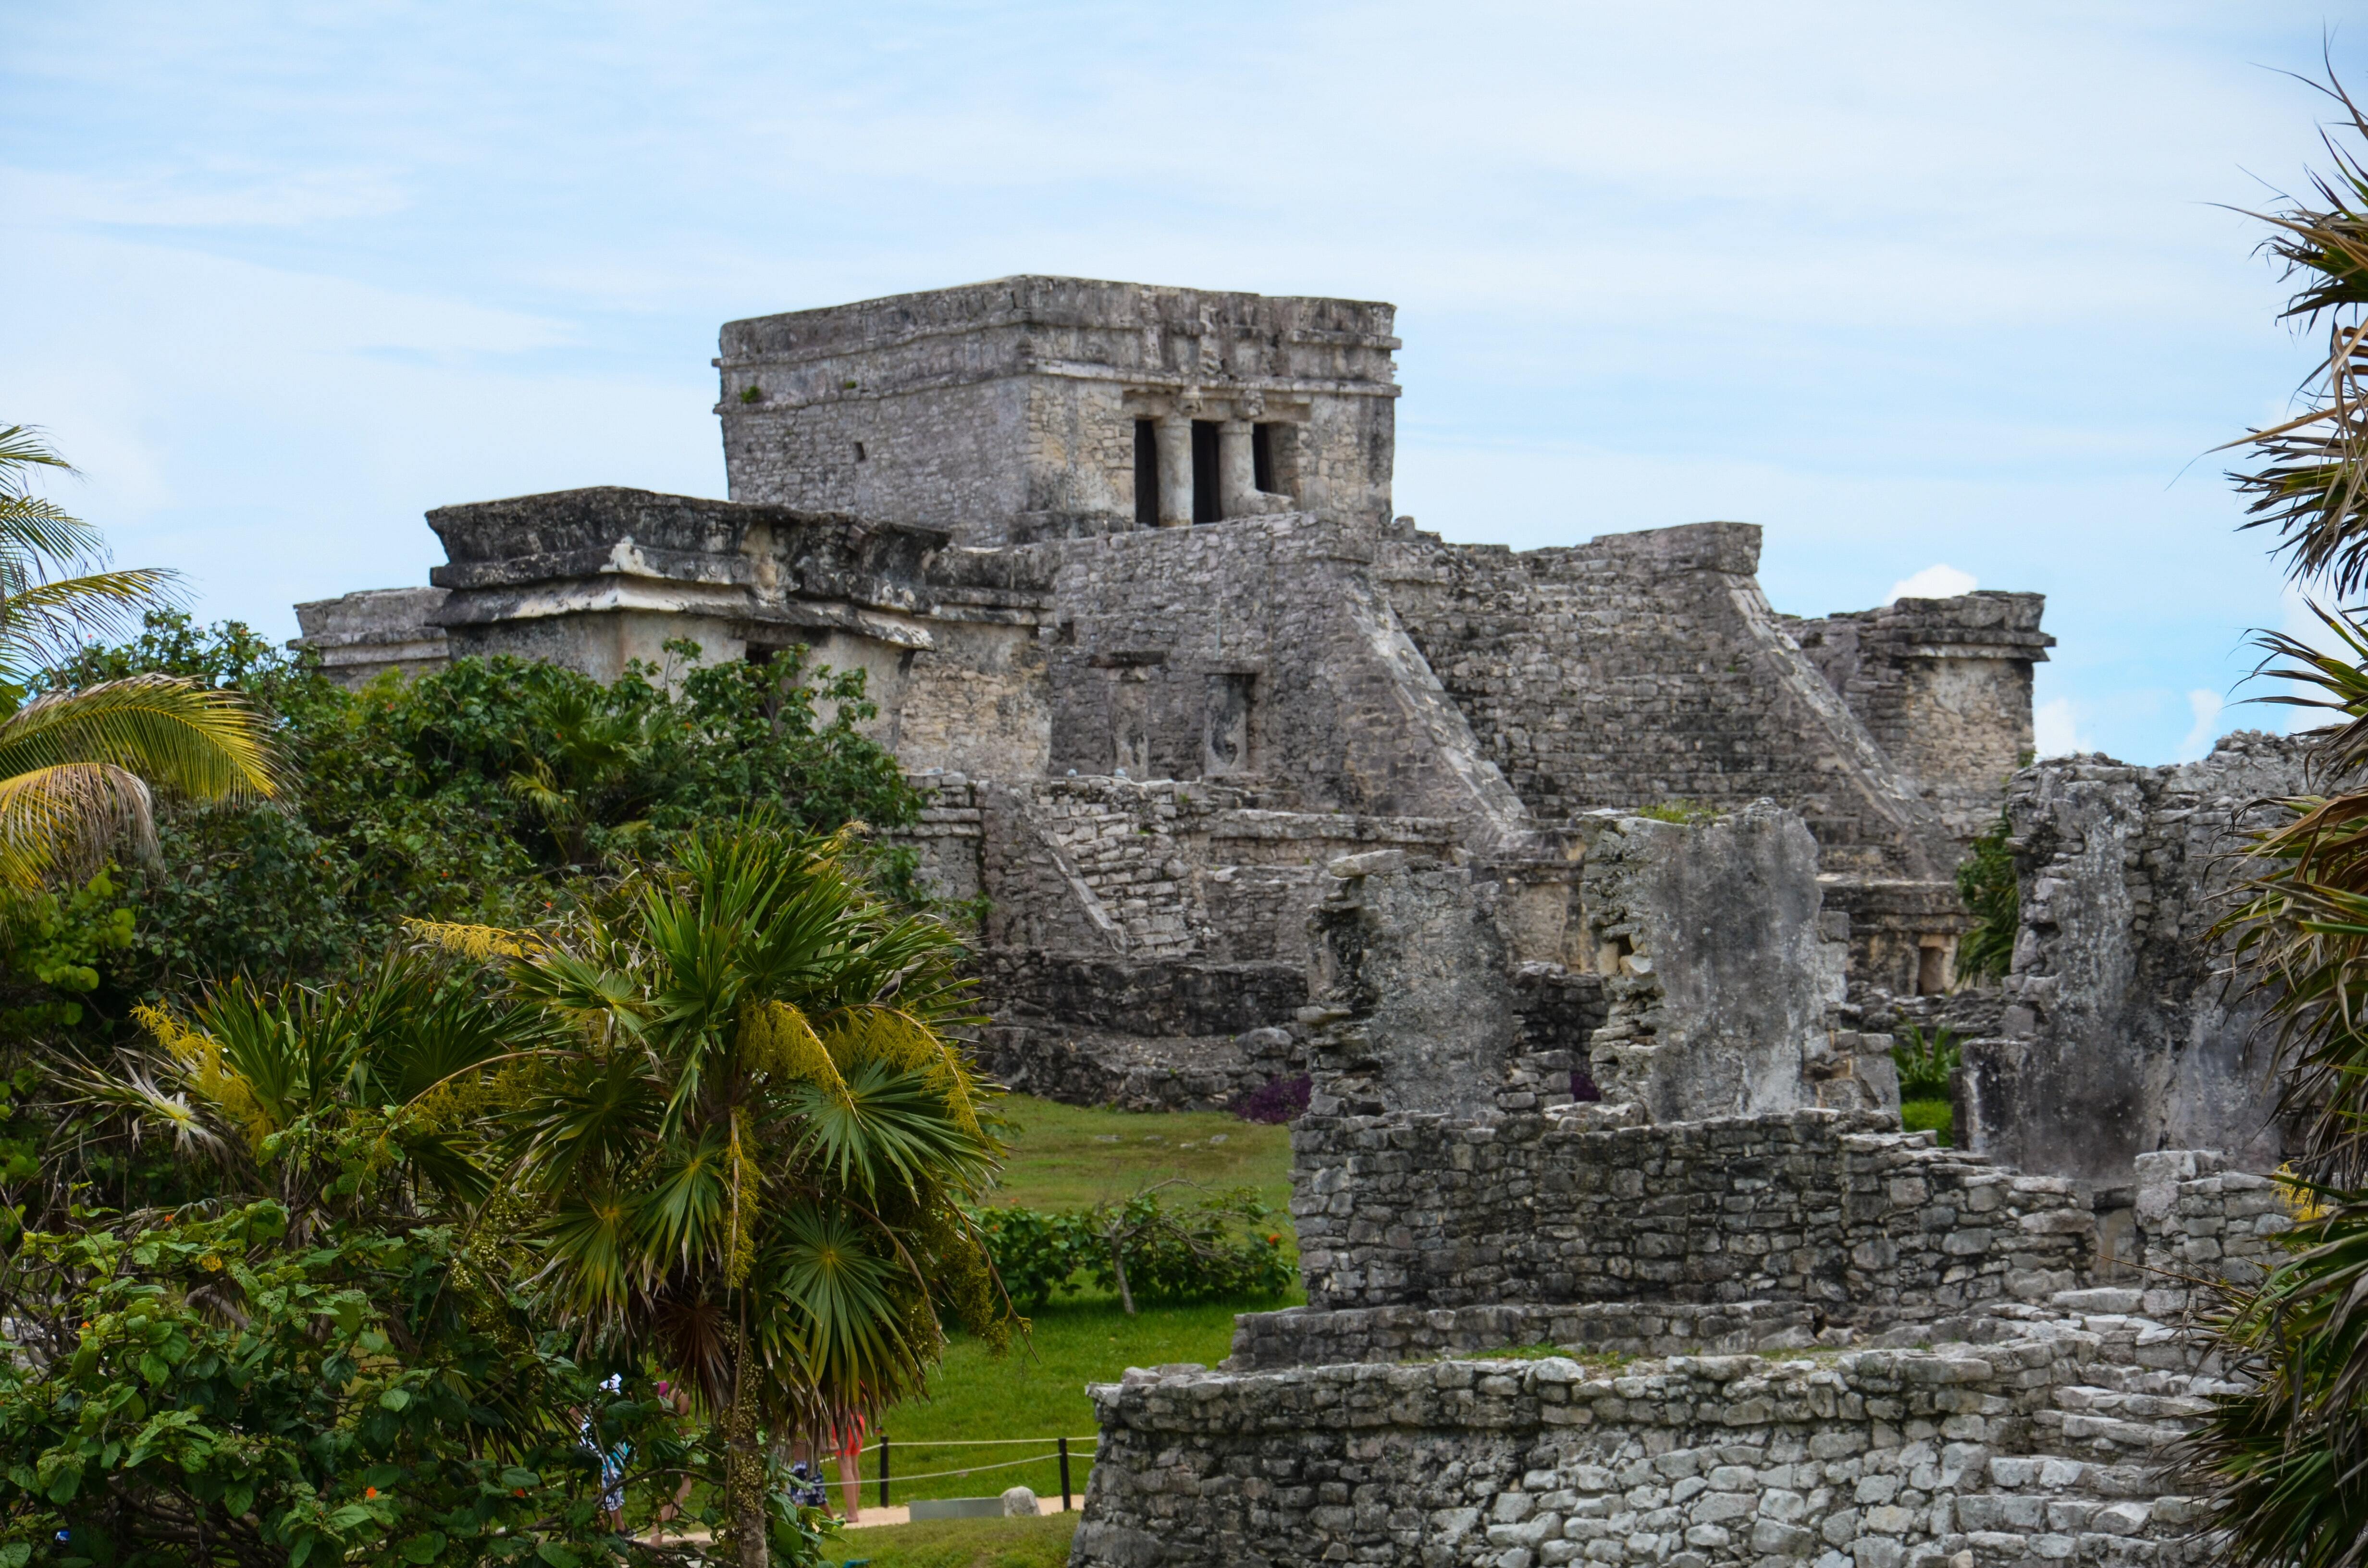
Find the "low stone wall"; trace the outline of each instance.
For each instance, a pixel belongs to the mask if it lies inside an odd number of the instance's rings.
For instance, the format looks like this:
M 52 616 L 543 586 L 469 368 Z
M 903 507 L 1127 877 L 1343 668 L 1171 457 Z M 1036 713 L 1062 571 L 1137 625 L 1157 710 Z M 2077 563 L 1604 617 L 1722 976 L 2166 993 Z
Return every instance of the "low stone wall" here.
M 1324 1308 L 1603 1301 L 1804 1301 L 1861 1327 L 1959 1313 L 1989 1300 L 2037 1300 L 2086 1282 L 2095 1242 L 2086 1197 L 2062 1178 L 2025 1177 L 1934 1144 L 1930 1135 L 1880 1131 L 1878 1117 L 1804 1110 L 1788 1115 L 1580 1131 L 1573 1120 L 1519 1115 L 1489 1122 L 1404 1113 L 1376 1118 L 1305 1117 L 1294 1129 L 1294 1214 L 1310 1305 Z
M 2210 1311 L 2218 1293 L 2198 1282 L 2223 1279 L 2242 1287 L 2255 1285 L 2286 1256 L 2275 1240 L 2296 1224 L 2292 1208 L 2271 1178 L 2230 1169 L 2226 1156 L 2212 1151 L 2169 1151 L 2137 1156 L 2135 1217 L 2144 1311 L 2152 1318 L 2182 1319 L 2194 1311 Z
M 986 1030 L 978 1053 L 988 1074 L 1015 1092 L 1076 1105 L 1104 1106 L 1132 1111 L 1223 1110 L 1275 1078 L 1296 1077 L 1305 1070 L 1304 1051 L 1289 1029 L 1273 1028 L 1215 1038 L 1144 1037 L 1050 1026 L 995 1026 Z
M 1306 1307 L 1238 1315 L 1227 1370 L 1244 1370 L 1373 1361 L 1387 1362 L 1542 1346 L 1617 1355 L 1727 1354 L 1814 1347 L 1827 1331 L 1824 1313 L 1805 1304 L 1753 1301 L 1725 1304 L 1612 1302 L 1560 1305 L 1508 1304 L 1452 1309 L 1377 1308 L 1326 1311 Z
M 1821 1568 L 2000 1568 L 2066 1562 L 2174 1564 L 2214 1562 L 2202 1508 L 2164 1482 L 2161 1459 L 2214 1385 L 2140 1362 L 2135 1346 L 2153 1325 L 2109 1316 L 1995 1324 L 2020 1336 L 1979 1346 L 1867 1350 L 1778 1362 L 1754 1356 L 1691 1357 L 1611 1367 L 1565 1359 L 1349 1366 L 1247 1374 L 1167 1368 L 1093 1388 L 1103 1436 L 1071 1562 L 1077 1568 L 1246 1568 L 1343 1562 L 1515 1568 L 1577 1562 L 1708 1564 L 1804 1562 Z

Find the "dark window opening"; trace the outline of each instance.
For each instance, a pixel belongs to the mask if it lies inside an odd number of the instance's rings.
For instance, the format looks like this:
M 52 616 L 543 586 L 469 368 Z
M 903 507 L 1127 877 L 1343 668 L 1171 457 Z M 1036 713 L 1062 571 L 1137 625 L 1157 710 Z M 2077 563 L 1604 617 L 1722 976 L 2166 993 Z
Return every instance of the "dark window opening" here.
M 856 441 L 854 445 L 854 457 L 856 461 L 861 462 L 866 460 L 866 453 L 864 444 L 860 441 Z
M 1271 424 L 1260 423 L 1254 426 L 1252 431 L 1252 453 L 1255 488 L 1263 494 L 1275 492 L 1272 455 Z
M 1140 528 L 1156 528 L 1159 521 L 1159 472 L 1156 421 L 1137 418 L 1134 422 L 1133 472 L 1134 475 L 1134 518 Z
M 1216 422 L 1195 420 L 1191 426 L 1193 520 L 1196 524 L 1213 523 L 1223 517 L 1219 479 L 1219 426 Z
M 1935 995 L 1946 994 L 1947 989 L 1949 953 L 1943 946 L 1927 945 L 1918 948 L 1916 994 L 1919 995 Z

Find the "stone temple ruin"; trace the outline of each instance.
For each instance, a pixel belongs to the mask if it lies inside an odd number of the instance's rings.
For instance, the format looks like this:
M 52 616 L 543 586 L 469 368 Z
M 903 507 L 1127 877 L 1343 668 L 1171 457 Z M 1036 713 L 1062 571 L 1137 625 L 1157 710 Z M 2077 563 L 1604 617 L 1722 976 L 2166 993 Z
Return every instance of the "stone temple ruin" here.
M 729 501 L 600 487 L 438 508 L 433 583 L 300 605 L 302 643 L 348 681 L 485 652 L 548 658 L 607 677 L 688 636 L 711 658 L 767 659 L 791 646 L 866 675 L 879 735 L 928 794 L 913 842 L 947 896 L 982 900 L 987 1064 L 1030 1093 L 1144 1108 L 1218 1106 L 1283 1075 L 1313 1079 L 1293 1149 L 1305 1308 L 1244 1317 L 1224 1369 L 1163 1368 L 1096 1391 L 1105 1434 L 1074 1560 L 1082 1564 L 1816 1562 L 1819 1568 L 2210 1561 L 2201 1517 L 2158 1466 L 2218 1373 L 2181 1323 L 2194 1278 L 2258 1270 L 2287 1221 L 2271 1182 L 2281 1142 L 2247 1014 L 2224 998 L 2209 936 L 2227 847 L 2256 801 L 2299 786 L 2290 743 L 2240 734 L 2198 764 L 2141 769 L 2090 756 L 2027 766 L 2042 598 L 1991 591 L 1802 620 L 1774 613 L 1757 585 L 1758 528 L 1706 522 L 1525 552 L 1449 542 L 1393 514 L 1393 307 L 1022 277 L 726 324 L 717 362 Z M 2022 876 L 2022 926 L 2004 986 L 1961 983 L 1955 866 L 2004 811 Z M 1965 1036 L 1954 1150 L 1899 1131 L 1893 1031 L 1908 1021 Z M 1542 1345 L 1567 1353 L 1508 1362 L 1479 1352 Z

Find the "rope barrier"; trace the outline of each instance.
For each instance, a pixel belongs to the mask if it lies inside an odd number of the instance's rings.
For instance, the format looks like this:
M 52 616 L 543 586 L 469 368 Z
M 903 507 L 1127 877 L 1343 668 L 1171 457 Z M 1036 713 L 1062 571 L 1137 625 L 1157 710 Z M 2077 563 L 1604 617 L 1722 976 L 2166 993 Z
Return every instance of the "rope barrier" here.
M 1058 1442 L 1058 1437 L 895 1437 L 896 1448 L 1018 1448 L 1025 1442 Z M 879 1442 L 868 1442 L 864 1447 L 854 1450 L 858 1459 L 879 1451 Z M 1070 1442 L 1086 1442 L 1088 1446 L 1101 1441 L 1101 1435 L 1092 1437 L 1070 1437 Z M 839 1454 L 824 1454 L 824 1458 L 835 1462 Z
M 1054 1461 L 1059 1457 L 1056 1450 L 1028 1458 L 962 1469 L 907 1475 L 900 1472 L 894 1479 L 897 1485 L 926 1479 L 962 1476 L 1031 1464 Z

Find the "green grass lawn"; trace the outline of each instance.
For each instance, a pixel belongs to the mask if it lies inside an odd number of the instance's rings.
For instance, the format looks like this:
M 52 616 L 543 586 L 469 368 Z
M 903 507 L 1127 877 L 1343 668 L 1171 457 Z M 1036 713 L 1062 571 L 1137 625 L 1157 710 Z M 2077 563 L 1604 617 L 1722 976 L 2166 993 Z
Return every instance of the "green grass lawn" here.
M 1235 1313 L 1287 1305 L 1299 1300 L 1162 1308 L 1146 1306 L 1130 1320 L 1112 1298 L 1091 1292 L 1058 1300 L 1035 1314 L 1030 1335 L 999 1358 L 970 1336 L 957 1336 L 931 1381 L 930 1398 L 895 1407 L 882 1425 L 890 1441 L 892 1504 L 922 1497 L 993 1495 L 1016 1483 L 1057 1497 L 1058 1471 L 1052 1438 L 1072 1438 L 1072 1486 L 1082 1494 L 1097 1429 L 1086 1383 L 1118 1381 L 1126 1368 L 1180 1362 L 1217 1363 L 1230 1353 Z M 1144 1114 L 1085 1108 L 1016 1095 L 1001 1102 L 1012 1147 L 996 1199 L 1039 1208 L 1076 1208 L 1126 1196 L 1155 1182 L 1179 1176 L 1212 1190 L 1252 1186 L 1279 1211 L 1275 1223 L 1288 1234 L 1289 1129 L 1245 1122 L 1223 1113 Z M 931 1440 L 1039 1439 L 1015 1448 L 932 1448 Z M 861 1465 L 866 1507 L 878 1501 L 876 1452 Z M 881 1562 L 969 1564 L 972 1557 L 913 1557 Z M 1003 1522 L 946 1521 L 906 1528 L 917 1531 Z M 896 1478 L 961 1469 L 973 1473 L 905 1483 Z M 1011 1558 L 1012 1568 L 1036 1559 Z
M 1245 1122 L 1224 1112 L 1134 1113 L 1076 1107 L 1015 1094 L 999 1102 L 1012 1145 L 995 1200 L 1041 1209 L 1085 1208 L 1105 1199 L 1124 1199 L 1144 1186 L 1179 1177 L 1215 1190 L 1251 1186 L 1278 1211 L 1287 1213 L 1291 1156 L 1288 1127 Z
M 1952 1144 L 1952 1107 L 1951 1101 L 1937 1099 L 1912 1099 L 1902 1102 L 1902 1128 L 1908 1131 L 1930 1130 L 1939 1132 L 1939 1142 L 1944 1146 Z
M 869 1562 L 874 1568 L 1064 1568 L 1079 1516 L 1073 1513 L 1030 1519 L 994 1518 L 937 1521 L 861 1529 L 850 1532 L 825 1550 L 829 1562 Z

